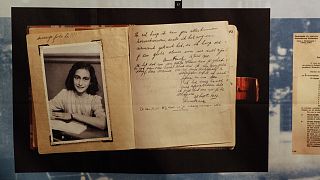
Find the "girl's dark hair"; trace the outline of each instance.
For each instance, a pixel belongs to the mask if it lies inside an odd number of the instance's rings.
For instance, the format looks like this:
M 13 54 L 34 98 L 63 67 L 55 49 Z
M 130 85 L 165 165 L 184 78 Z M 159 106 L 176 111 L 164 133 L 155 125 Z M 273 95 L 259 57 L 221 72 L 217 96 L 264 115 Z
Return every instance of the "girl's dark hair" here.
M 85 69 L 89 71 L 90 75 L 90 84 L 87 90 L 85 91 L 89 94 L 94 95 L 99 91 L 99 87 L 97 79 L 95 73 L 95 71 L 92 65 L 88 63 L 82 62 L 78 62 L 74 64 L 69 71 L 68 75 L 65 81 L 65 85 L 67 89 L 67 90 L 71 90 L 76 91 L 75 87 L 74 86 L 74 80 L 75 72 L 79 69 Z

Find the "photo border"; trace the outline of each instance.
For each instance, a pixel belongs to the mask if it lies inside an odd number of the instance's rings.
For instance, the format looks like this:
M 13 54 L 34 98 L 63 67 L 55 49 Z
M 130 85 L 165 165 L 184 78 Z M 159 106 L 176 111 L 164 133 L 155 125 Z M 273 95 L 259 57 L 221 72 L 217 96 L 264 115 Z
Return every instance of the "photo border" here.
M 101 41 L 92 41 L 90 42 L 73 43 L 65 44 L 60 44 L 52 45 L 40 46 L 39 48 L 42 67 L 44 85 L 45 89 L 45 95 L 47 100 L 46 103 L 47 108 L 48 120 L 50 135 L 50 141 L 51 145 L 57 145 L 75 143 L 81 143 L 97 141 L 112 141 L 111 125 L 111 118 L 110 120 L 108 97 L 106 87 L 106 81 L 104 69 L 104 62 L 103 45 Z M 75 140 L 56 142 L 53 140 L 52 127 L 51 122 L 50 124 L 50 119 L 48 91 L 47 83 L 46 78 L 46 74 L 44 53 L 44 49 L 59 47 L 66 47 L 89 44 L 95 44 L 93 43 L 98 43 L 99 47 L 99 57 L 100 61 L 99 62 L 101 71 L 101 75 L 102 85 L 99 87 L 102 87 L 104 96 L 104 104 L 106 117 L 107 133 L 107 137 L 94 138 L 90 138 L 79 140 Z

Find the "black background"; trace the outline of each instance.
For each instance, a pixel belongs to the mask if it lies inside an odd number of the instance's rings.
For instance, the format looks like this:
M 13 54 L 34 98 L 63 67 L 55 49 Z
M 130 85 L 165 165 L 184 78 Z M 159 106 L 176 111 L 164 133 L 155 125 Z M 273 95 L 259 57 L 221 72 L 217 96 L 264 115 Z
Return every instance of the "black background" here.
M 14 7 L 12 11 L 12 36 L 13 96 L 14 143 L 15 159 L 15 172 L 60 171 L 111 172 L 134 173 L 184 173 L 217 172 L 258 171 L 268 171 L 268 107 L 269 49 L 269 27 L 270 13 L 269 9 L 91 9 L 79 8 L 75 9 L 69 8 L 20 8 Z M 212 21 L 227 20 L 231 24 L 236 25 L 239 33 L 237 76 L 255 77 L 259 79 L 260 89 L 260 99 L 258 103 L 237 102 L 236 109 L 236 146 L 234 150 L 193 149 L 189 150 L 135 150 L 53 154 L 45 155 L 39 155 L 37 151 L 30 150 L 29 111 L 30 98 L 28 92 L 30 85 L 26 43 L 27 26 L 34 25 L 70 25 L 149 24 L 196 22 Z

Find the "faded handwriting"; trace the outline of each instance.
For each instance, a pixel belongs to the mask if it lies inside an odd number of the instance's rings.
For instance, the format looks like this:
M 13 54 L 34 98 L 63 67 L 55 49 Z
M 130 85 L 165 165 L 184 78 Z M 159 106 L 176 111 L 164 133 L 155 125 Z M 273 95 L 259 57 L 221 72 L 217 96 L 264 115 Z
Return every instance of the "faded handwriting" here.
M 54 43 L 58 40 L 60 39 L 64 39 L 73 38 L 75 36 L 75 32 L 68 32 L 66 33 L 59 33 L 52 35 L 39 35 L 36 40 L 39 41 L 44 41 L 48 43 Z
M 220 104 L 218 103 L 214 104 L 197 104 L 179 105 L 171 105 L 153 106 L 141 106 L 139 107 L 139 111 L 187 111 L 196 109 L 201 108 L 208 108 L 220 106 Z
M 178 97 L 183 105 L 179 106 L 170 106 L 140 107 L 140 111 L 157 111 L 161 110 L 182 111 L 204 107 L 212 107 L 221 106 L 220 97 L 222 93 L 226 91 L 226 85 L 229 72 L 229 67 L 226 54 L 226 40 L 217 34 L 217 27 L 199 27 L 186 30 L 165 29 L 167 30 L 154 30 L 134 32 L 133 42 L 135 42 L 133 58 L 135 60 L 132 65 L 135 78 L 142 80 L 146 79 L 150 79 L 164 75 L 176 78 L 176 92 L 175 96 Z

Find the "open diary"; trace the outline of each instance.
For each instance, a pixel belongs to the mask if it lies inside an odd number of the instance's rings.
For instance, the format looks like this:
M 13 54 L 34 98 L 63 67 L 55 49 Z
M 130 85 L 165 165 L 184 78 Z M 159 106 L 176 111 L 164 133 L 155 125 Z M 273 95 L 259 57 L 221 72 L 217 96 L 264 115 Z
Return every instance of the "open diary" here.
M 115 150 L 163 148 L 228 148 L 232 149 L 235 145 L 235 118 L 237 46 L 238 33 L 235 26 L 229 25 L 227 21 L 217 21 L 176 24 L 142 25 L 134 25 L 119 27 L 93 26 L 87 29 L 81 29 L 74 27 L 38 27 L 30 28 L 27 37 L 27 41 L 32 93 L 34 128 L 34 133 L 39 153 L 43 154 L 50 153 Z

